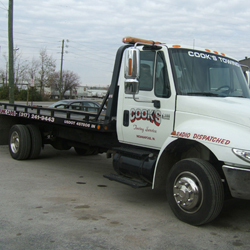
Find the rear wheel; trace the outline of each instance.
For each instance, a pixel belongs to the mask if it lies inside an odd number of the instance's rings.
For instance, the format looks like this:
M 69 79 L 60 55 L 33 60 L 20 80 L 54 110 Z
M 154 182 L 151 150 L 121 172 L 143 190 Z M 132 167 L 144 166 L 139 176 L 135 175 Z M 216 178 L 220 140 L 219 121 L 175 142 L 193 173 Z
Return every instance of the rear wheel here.
M 194 225 L 201 225 L 210 222 L 218 216 L 223 206 L 224 200 L 224 194 L 223 185 L 220 177 L 218 173 L 210 163 L 200 159 L 184 159 L 184 160 L 177 162 L 170 171 L 167 181 L 167 185 L 166 187 L 169 204 L 176 217 L 185 222 Z
M 23 160 L 28 158 L 30 153 L 31 147 L 31 137 L 28 128 L 24 125 L 15 125 L 10 129 L 9 138 L 9 150 L 11 155 L 13 159 L 19 160 Z
M 30 133 L 31 137 L 31 148 L 29 156 L 30 159 L 33 159 L 38 158 L 38 157 L 40 154 L 42 146 L 42 138 L 40 130 L 35 126 L 31 124 L 30 123 L 27 127 Z

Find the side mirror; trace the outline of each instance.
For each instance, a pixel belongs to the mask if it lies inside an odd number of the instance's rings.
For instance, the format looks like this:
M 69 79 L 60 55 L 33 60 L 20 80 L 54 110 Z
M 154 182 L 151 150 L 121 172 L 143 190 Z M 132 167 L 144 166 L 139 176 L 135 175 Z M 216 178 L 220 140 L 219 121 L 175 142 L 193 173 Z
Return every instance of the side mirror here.
M 128 94 L 138 94 L 139 92 L 139 82 L 136 80 L 130 79 L 132 80 L 126 79 L 125 82 L 125 93 Z
M 135 48 L 128 48 L 125 52 L 125 68 L 124 72 L 125 78 L 125 93 L 128 94 L 137 94 L 139 91 L 139 81 L 138 81 L 140 74 L 140 53 L 139 49 Z

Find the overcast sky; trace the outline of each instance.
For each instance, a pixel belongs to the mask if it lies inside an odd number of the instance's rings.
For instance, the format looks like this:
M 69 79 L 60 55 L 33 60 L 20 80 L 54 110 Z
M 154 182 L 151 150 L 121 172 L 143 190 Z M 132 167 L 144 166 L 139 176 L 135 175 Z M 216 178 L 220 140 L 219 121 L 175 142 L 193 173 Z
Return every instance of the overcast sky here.
M 39 59 L 39 50 L 46 48 L 49 55 L 53 56 L 57 63 L 57 71 L 60 69 L 61 48 L 62 40 L 65 39 L 66 51 L 64 58 L 64 69 L 73 71 L 79 75 L 83 85 L 105 86 L 110 84 L 116 51 L 122 44 L 122 37 L 127 36 L 132 36 L 164 42 L 168 44 L 182 44 L 217 50 L 240 60 L 250 56 L 250 5 L 249 0 L 229 0 L 225 1 L 215 0 L 138 0 L 59 0 L 14 0 L 14 45 L 22 55 L 22 59 L 30 61 L 34 58 Z M 0 68 L 4 69 L 6 64 L 4 55 L 8 55 L 8 0 L 0 0 Z

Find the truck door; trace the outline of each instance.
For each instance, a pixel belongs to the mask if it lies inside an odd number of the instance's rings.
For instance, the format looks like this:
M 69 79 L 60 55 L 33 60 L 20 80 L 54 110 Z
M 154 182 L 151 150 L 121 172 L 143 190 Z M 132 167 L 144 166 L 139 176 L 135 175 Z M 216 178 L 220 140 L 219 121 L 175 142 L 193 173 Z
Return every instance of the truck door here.
M 170 63 L 165 61 L 167 50 L 145 50 L 140 50 L 140 66 L 139 89 L 139 93 L 133 96 L 129 94 L 124 94 L 124 87 L 119 89 L 118 119 L 117 124 L 118 134 L 118 138 L 121 142 L 158 149 L 160 149 L 163 143 L 173 130 L 174 113 L 175 105 L 175 90 L 171 90 L 169 77 Z

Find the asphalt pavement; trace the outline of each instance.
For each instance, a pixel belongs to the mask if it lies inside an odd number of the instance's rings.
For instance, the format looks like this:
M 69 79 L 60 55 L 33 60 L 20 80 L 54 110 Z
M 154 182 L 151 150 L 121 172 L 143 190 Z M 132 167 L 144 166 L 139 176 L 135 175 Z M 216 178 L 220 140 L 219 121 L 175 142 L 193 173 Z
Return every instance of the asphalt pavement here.
M 40 250 L 100 249 L 125 250 L 150 249 L 154 250 L 171 249 L 199 250 L 208 249 L 228 250 L 233 249 L 250 249 L 250 201 L 234 200 L 227 201 L 219 217 L 209 224 L 199 227 L 191 226 L 176 219 L 169 207 L 164 190 L 153 190 L 149 188 L 137 189 L 105 179 L 102 175 L 112 172 L 112 159 L 107 159 L 105 154 L 93 156 L 77 156 L 74 150 L 64 151 L 58 151 L 47 145 L 42 151 L 40 159 L 35 160 L 19 161 L 14 160 L 10 157 L 7 146 L 0 146 L 0 250 L 28 250 L 33 249 Z

